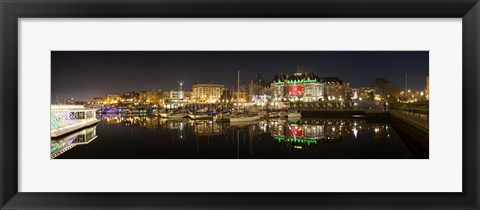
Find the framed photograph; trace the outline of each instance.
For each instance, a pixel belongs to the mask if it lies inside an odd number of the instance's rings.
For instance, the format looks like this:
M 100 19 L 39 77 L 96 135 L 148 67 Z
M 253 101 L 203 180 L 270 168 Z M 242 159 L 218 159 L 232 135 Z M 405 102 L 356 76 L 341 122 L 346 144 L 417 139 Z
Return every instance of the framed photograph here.
M 478 209 L 478 151 L 478 95 L 480 4 L 475 0 L 453 2 L 440 0 L 416 1 L 262 1 L 92 1 L 86 0 L 44 1 L 1 1 L 1 138 L 0 209 L 207 209 L 212 208 L 297 209 L 301 208 L 324 209 L 349 208 L 409 209 L 430 208 Z

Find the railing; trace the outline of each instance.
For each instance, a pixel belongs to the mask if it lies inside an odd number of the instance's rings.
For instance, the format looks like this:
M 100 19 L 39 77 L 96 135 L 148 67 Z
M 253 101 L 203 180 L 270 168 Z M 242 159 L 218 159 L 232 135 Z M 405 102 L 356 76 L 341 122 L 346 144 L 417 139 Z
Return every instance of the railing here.
M 390 113 L 396 117 L 405 120 L 418 126 L 424 128 L 428 130 L 429 128 L 429 115 L 428 111 L 424 111 L 409 109 L 401 109 L 399 110 L 390 110 Z

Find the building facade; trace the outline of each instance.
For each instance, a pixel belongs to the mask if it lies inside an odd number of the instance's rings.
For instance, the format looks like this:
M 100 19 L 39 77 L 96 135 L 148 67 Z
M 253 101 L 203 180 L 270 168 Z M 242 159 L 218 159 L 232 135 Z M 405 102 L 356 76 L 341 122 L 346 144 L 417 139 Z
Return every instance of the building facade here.
M 266 98 L 263 96 L 269 95 L 269 85 L 264 79 L 261 75 L 262 74 L 257 74 L 254 79 L 250 81 L 248 91 L 249 92 L 248 97 L 248 101 L 255 102 L 256 102 L 262 99 L 262 98 Z
M 106 94 L 104 102 L 106 104 L 117 104 L 119 103 L 121 98 L 120 95 L 120 94 L 113 93 L 110 93 Z
M 194 102 L 201 103 L 213 103 L 220 102 L 221 97 L 224 89 L 224 85 L 220 84 L 214 84 L 213 82 L 209 81 L 207 82 L 193 85 L 192 90 L 192 100 L 194 100 Z
M 144 105 L 158 105 L 162 103 L 163 103 L 163 95 L 161 91 L 143 91 L 139 93 L 139 102 Z
M 272 95 L 273 101 L 307 102 L 314 102 L 318 101 L 322 99 L 324 95 L 324 84 L 310 71 L 304 73 L 296 73 L 290 76 L 286 75 L 277 75 L 272 82 L 270 88 Z
M 323 83 L 324 87 L 324 94 L 323 96 L 324 100 L 331 101 L 346 101 L 350 100 L 352 96 L 350 96 L 349 83 L 347 83 L 343 81 L 337 77 L 323 77 L 318 79 L 321 81 L 319 82 Z

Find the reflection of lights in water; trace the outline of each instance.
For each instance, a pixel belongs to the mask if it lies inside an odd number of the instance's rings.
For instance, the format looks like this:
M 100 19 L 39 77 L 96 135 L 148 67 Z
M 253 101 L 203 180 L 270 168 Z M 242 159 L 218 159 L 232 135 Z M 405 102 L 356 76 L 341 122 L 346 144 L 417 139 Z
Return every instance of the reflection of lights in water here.
M 379 132 L 379 128 L 375 128 L 375 133 L 378 133 Z
M 182 130 L 183 130 L 184 126 L 183 128 L 183 122 L 180 122 L 179 129 Z
M 335 131 L 335 127 L 332 127 L 332 131 Z
M 302 146 L 294 146 L 295 149 L 303 149 Z
M 357 136 L 358 130 L 355 128 L 352 129 L 352 130 L 356 140 Z

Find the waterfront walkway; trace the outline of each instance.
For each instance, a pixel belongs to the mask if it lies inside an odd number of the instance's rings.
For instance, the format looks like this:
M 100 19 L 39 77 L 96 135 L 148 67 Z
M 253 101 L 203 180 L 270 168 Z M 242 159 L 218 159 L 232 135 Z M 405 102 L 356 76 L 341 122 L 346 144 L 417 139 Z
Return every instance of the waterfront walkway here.
M 429 120 L 428 111 L 423 112 L 412 110 L 389 110 L 390 114 L 398 118 L 408 122 L 417 126 L 424 129 L 429 130 Z
M 359 115 L 357 116 L 378 117 L 385 117 L 385 114 L 389 114 L 392 116 L 418 127 L 427 131 L 429 130 L 429 118 L 428 111 L 410 110 L 403 110 L 391 109 L 387 110 L 383 109 L 357 109 L 353 110 L 343 109 L 322 109 L 324 110 L 316 109 L 300 109 L 303 116 L 308 116 L 312 117 L 320 115 L 323 116 L 336 116 L 345 115 L 352 116 Z

